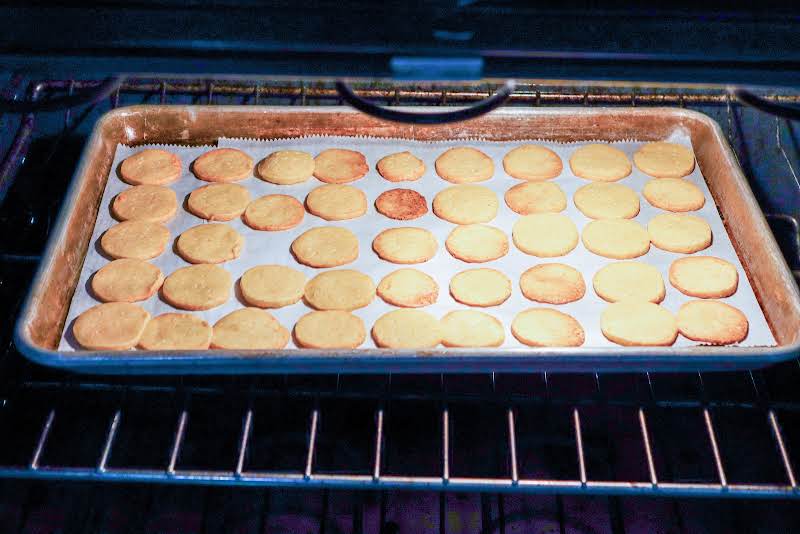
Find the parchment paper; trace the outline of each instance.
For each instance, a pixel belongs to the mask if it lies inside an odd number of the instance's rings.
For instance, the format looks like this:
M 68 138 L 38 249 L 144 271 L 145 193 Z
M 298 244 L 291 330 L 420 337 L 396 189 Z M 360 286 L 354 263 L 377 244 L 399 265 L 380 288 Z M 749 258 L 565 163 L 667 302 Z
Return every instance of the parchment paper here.
M 386 275 L 403 266 L 383 261 L 371 250 L 373 238 L 384 229 L 403 226 L 427 227 L 436 237 L 440 246 L 436 257 L 425 263 L 411 266 L 427 273 L 438 282 L 440 289 L 438 301 L 424 309 L 439 318 L 451 310 L 468 308 L 451 298 L 448 288 L 451 277 L 464 269 L 487 267 L 498 269 L 511 279 L 513 286 L 512 296 L 503 305 L 481 309 L 503 321 L 506 332 L 504 347 L 523 347 L 511 334 L 510 326 L 517 313 L 531 307 L 553 307 L 573 316 L 581 323 L 586 333 L 585 347 L 618 346 L 601 335 L 600 314 L 609 305 L 597 296 L 592 289 L 592 277 L 603 266 L 614 261 L 591 253 L 580 243 L 570 254 L 557 258 L 538 258 L 524 254 L 513 245 L 511 229 L 518 216 L 504 203 L 503 196 L 509 188 L 521 182 L 508 176 L 503 170 L 502 158 L 509 150 L 527 141 L 497 142 L 470 140 L 431 142 L 353 137 L 308 137 L 280 140 L 219 139 L 219 147 L 239 148 L 249 154 L 256 163 L 275 150 L 286 149 L 303 150 L 315 155 L 326 148 L 346 148 L 361 151 L 371 168 L 365 177 L 351 184 L 363 189 L 370 205 L 365 215 L 354 220 L 329 222 L 307 213 L 299 227 L 283 232 L 262 232 L 251 229 L 239 219 L 227 222 L 244 237 L 245 245 L 240 258 L 221 265 L 237 280 L 248 268 L 262 264 L 283 264 L 302 271 L 310 278 L 322 271 L 298 264 L 290 254 L 290 243 L 309 228 L 327 225 L 341 226 L 351 230 L 359 237 L 360 253 L 356 261 L 340 268 L 356 269 L 371 276 L 376 284 Z M 488 154 L 495 162 L 495 177 L 481 184 L 497 193 L 500 206 L 497 217 L 488 223 L 503 230 L 509 238 L 510 250 L 505 257 L 483 264 L 468 264 L 451 257 L 444 245 L 446 238 L 455 225 L 438 218 L 430 210 L 435 193 L 453 185 L 436 176 L 434 162 L 443 151 L 452 146 L 472 146 Z M 739 273 L 739 287 L 735 294 L 723 300 L 744 311 L 750 323 L 749 333 L 742 346 L 775 346 L 775 341 L 725 229 L 699 167 L 686 178 L 702 189 L 706 199 L 705 207 L 693 213 L 707 220 L 713 232 L 713 245 L 697 254 L 717 256 L 734 263 Z M 117 149 L 92 240 L 74 296 L 60 346 L 61 351 L 78 349 L 71 333 L 72 322 L 81 312 L 99 303 L 91 294 L 88 283 L 91 275 L 109 261 L 100 252 L 98 242 L 102 233 L 116 223 L 108 210 L 114 195 L 130 187 L 119 179 L 116 169 L 122 160 L 146 147 L 133 148 L 120 145 Z M 555 306 L 528 301 L 519 290 L 519 276 L 534 264 L 557 262 L 571 265 L 583 273 L 587 288 L 585 297 L 576 302 Z M 384 191 L 398 187 L 416 190 L 427 198 L 429 213 L 414 221 L 394 221 L 380 214 L 373 208 L 376 197 Z M 419 181 L 394 183 L 383 179 L 374 168 L 382 156 L 408 149 L 425 162 L 426 172 Z M 587 143 L 561 144 L 533 141 L 552 149 L 562 158 L 564 169 L 561 175 L 553 180 L 567 194 L 568 206 L 564 213 L 572 219 L 580 233 L 589 220 L 573 204 L 574 191 L 590 181 L 574 177 L 567 161 L 574 150 Z M 660 304 L 674 313 L 690 299 L 668 284 L 668 267 L 674 260 L 685 255 L 666 252 L 651 245 L 650 252 L 635 260 L 651 264 L 661 271 L 666 287 L 666 299 Z M 182 204 L 191 191 L 206 184 L 189 173 L 190 164 L 195 158 L 214 147 L 159 146 L 180 155 L 184 171 L 180 180 L 171 185 Z M 268 194 L 282 193 L 292 195 L 302 202 L 310 190 L 324 184 L 313 178 L 304 183 L 290 186 L 277 186 L 251 176 L 239 183 L 248 188 L 253 199 Z M 641 212 L 634 220 L 643 225 L 663 210 L 652 207 L 641 195 L 645 183 L 651 178 L 634 167 L 632 174 L 619 182 L 640 193 Z M 195 313 L 213 325 L 222 316 L 246 304 L 234 292 L 227 303 L 214 309 Z M 180 207 L 177 216 L 167 224 L 174 240 L 182 231 L 205 222 Z M 394 308 L 376 297 L 370 306 L 353 312 L 363 319 L 368 330 L 377 318 Z M 301 303 L 271 311 L 285 327 L 291 329 L 298 318 L 311 310 Z M 188 264 L 170 249 L 152 261 L 167 275 Z M 176 310 L 156 296 L 140 304 L 154 316 Z M 618 142 L 613 144 L 631 158 L 642 142 Z M 676 130 L 668 140 L 692 148 L 687 134 Z M 674 346 L 692 346 L 698 344 L 679 335 Z M 375 347 L 370 335 L 361 347 Z

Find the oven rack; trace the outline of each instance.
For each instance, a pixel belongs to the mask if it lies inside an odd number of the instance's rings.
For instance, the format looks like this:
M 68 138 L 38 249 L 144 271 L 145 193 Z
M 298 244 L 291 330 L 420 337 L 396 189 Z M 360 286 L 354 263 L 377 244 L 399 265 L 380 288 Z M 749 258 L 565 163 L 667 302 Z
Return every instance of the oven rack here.
M 792 452 L 799 446 L 793 422 L 800 422 L 799 361 L 751 373 L 664 375 L 575 375 L 377 376 L 122 379 L 61 374 L 27 364 L 11 345 L 9 332 L 4 332 L 3 382 L 0 429 L 10 422 L 25 429 L 11 450 L 0 450 L 0 477 L 250 486 L 669 496 L 796 498 L 799 494 Z M 23 115 L 0 168 L 0 199 L 11 190 L 36 137 L 50 130 L 48 158 L 90 118 L 107 109 L 132 103 L 263 104 L 337 104 L 338 95 L 330 83 L 245 83 L 181 80 L 128 80 L 105 102 L 64 112 L 60 119 L 52 114 Z M 700 89 L 519 85 L 511 98 L 512 105 L 674 105 L 715 110 L 735 149 L 748 128 L 771 128 L 786 176 L 796 179 L 795 154 L 781 142 L 790 123 L 764 116 L 742 127 L 737 103 L 724 91 Z M 357 95 L 391 104 L 463 104 L 483 99 L 495 89 L 490 85 L 453 88 L 368 84 L 356 86 Z M 161 458 L 145 466 L 126 461 L 134 434 L 149 434 L 147 419 L 138 412 L 141 399 L 151 403 L 163 398 L 167 413 L 159 425 L 165 446 L 150 456 Z M 95 81 L 53 80 L 30 83 L 29 98 L 62 95 L 99 84 Z M 264 442 L 291 442 L 294 448 L 273 455 L 300 459 L 294 466 L 275 469 L 259 468 Z M 263 413 L 271 414 L 273 403 L 292 405 L 296 418 L 284 427 L 259 424 Z M 38 255 L 0 249 L 0 264 L 22 266 L 37 262 Z M 796 237 L 797 221 L 790 214 L 769 216 L 776 225 Z M 76 461 L 67 450 L 84 436 L 96 438 L 96 448 L 79 453 Z M 228 455 L 200 457 L 215 440 L 233 443 Z M 408 444 L 408 436 L 418 434 L 429 444 L 425 453 Z M 787 103 L 800 102 L 800 94 L 775 94 L 768 98 Z M 418 407 L 427 425 L 420 426 L 405 406 Z M 360 446 L 344 451 L 354 433 L 360 435 Z M 341 405 L 361 415 L 350 422 Z M 425 474 L 402 459 L 428 467 Z M 349 424 L 326 423 L 344 418 Z

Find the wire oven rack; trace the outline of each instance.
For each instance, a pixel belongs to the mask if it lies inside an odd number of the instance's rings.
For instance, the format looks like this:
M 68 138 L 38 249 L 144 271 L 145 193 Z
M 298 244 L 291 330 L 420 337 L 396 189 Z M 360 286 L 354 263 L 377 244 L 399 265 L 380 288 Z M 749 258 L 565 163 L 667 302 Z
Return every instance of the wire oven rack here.
M 32 366 L 12 348 L 10 322 L 0 334 L 3 353 L 0 428 L 13 437 L 0 444 L 0 477 L 255 486 L 627 495 L 796 498 L 800 496 L 792 452 L 800 449 L 800 361 L 749 373 L 577 375 L 442 375 L 119 378 L 68 375 Z M 59 154 L 87 121 L 109 107 L 144 102 L 176 103 L 335 104 L 338 96 L 330 84 L 221 82 L 181 80 L 131 80 L 104 102 L 84 109 L 68 109 L 61 118 L 47 114 L 22 116 L 0 167 L 0 201 L 9 194 L 0 214 L 25 206 L 30 190 L 41 192 L 43 174 L 58 161 L 76 162 Z M 522 84 L 511 98 L 512 105 L 678 105 L 706 111 L 722 123 L 748 174 L 757 178 L 764 171 L 741 151 L 752 138 L 769 150 L 769 165 L 781 164 L 789 188 L 797 195 L 797 144 L 791 124 L 742 109 L 724 92 L 706 90 L 553 87 Z M 462 104 L 483 99 L 493 88 L 371 85 L 357 86 L 357 94 L 389 104 Z M 25 245 L 0 249 L 1 284 L 8 317 L 15 315 L 23 292 L 10 287 L 26 287 L 37 248 Z M 52 80 L 30 83 L 29 98 L 68 94 L 99 82 L 74 80 Z M 769 216 L 779 239 L 796 255 L 797 223 L 793 212 Z M 31 208 L 30 219 L 46 236 L 48 217 Z M 762 206 L 775 207 L 774 191 L 762 191 Z M 798 94 L 770 95 L 771 99 L 793 103 L 800 101 Z M 13 94 L 21 80 L 13 78 L 7 93 Z

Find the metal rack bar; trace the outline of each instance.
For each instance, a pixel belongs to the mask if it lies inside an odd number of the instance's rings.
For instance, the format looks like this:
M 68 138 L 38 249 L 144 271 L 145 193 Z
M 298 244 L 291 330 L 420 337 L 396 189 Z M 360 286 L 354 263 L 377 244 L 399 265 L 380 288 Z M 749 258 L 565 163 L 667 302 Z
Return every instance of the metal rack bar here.
M 99 461 L 98 460 L 97 471 L 102 472 L 106 471 L 108 461 L 121 417 L 121 410 L 117 410 L 112 417 L 109 428 Z
M 313 461 L 315 450 L 319 414 L 319 410 L 315 408 L 312 412 L 309 433 L 309 437 L 306 461 L 303 476 L 307 480 L 312 477 L 312 473 Z

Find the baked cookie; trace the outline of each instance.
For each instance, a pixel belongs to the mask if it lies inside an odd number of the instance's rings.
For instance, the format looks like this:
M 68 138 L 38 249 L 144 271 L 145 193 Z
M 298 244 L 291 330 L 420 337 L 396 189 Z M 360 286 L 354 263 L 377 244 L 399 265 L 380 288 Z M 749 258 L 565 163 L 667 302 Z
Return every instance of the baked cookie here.
M 302 151 L 288 150 L 282 150 L 274 152 L 261 161 L 257 167 L 257 176 L 261 179 L 268 182 L 279 185 L 290 185 L 304 182 L 309 179 L 313 175 L 315 167 L 315 162 L 313 157 L 309 154 Z
M 449 149 L 438 157 L 435 163 L 436 172 L 444 180 L 455 183 L 466 183 L 481 182 L 490 179 L 494 172 L 494 165 L 491 158 L 479 150 L 468 147 L 455 147 Z
M 252 175 L 254 162 L 251 157 L 240 150 L 231 148 L 220 148 L 205 153 L 196 159 L 192 165 L 192 171 L 198 179 L 210 182 L 233 182 L 245 179 Z
M 229 299 L 232 282 L 230 273 L 215 264 L 200 264 L 181 268 L 166 277 L 162 286 L 161 294 L 165 301 L 176 308 L 195 311 L 211 309 L 225 303 Z
M 188 211 L 200 218 L 210 221 L 228 221 L 239 217 L 246 209 L 251 199 L 249 191 L 244 187 L 238 184 L 228 183 L 216 183 L 197 188 L 191 192 L 187 200 Z
M 353 186 L 338 184 L 327 184 L 314 189 L 306 196 L 305 204 L 309 212 L 326 220 L 332 221 L 352 219 L 362 216 L 366 213 L 368 205 L 366 195 L 359 189 Z
M 508 190 L 504 196 L 506 204 L 515 212 L 522 215 L 527 215 L 537 213 L 560 212 L 566 209 L 567 203 L 566 196 L 559 186 L 551 182 L 529 182 L 516 185 Z
M 439 320 L 427 312 L 420 310 L 403 309 L 391 311 L 381 316 L 374 324 L 372 330 L 372 336 L 377 346 L 382 348 L 405 349 L 424 349 L 433 348 L 440 344 L 442 339 L 442 330 Z
M 681 258 L 673 262 L 669 269 L 669 280 L 671 285 L 686 295 L 701 298 L 723 298 L 734 294 L 738 286 L 738 273 L 736 267 L 728 261 L 719 258 L 707 256 Z
M 413 181 L 418 180 L 424 174 L 426 167 L 423 161 L 407 151 L 404 151 L 386 156 L 379 160 L 376 167 L 380 175 L 387 180 L 392 182 Z
M 714 345 L 724 345 L 741 342 L 747 337 L 749 326 L 746 316 L 738 309 L 720 301 L 712 300 L 689 301 L 682 305 L 677 314 L 677 320 L 678 328 L 681 334 L 691 340 Z
M 506 337 L 502 323 L 493 316 L 483 312 L 474 310 L 458 310 L 447 313 L 441 320 L 443 335 L 442 343 L 448 347 L 497 347 L 503 344 Z
M 435 280 L 427 274 L 412 268 L 402 268 L 384 277 L 377 286 L 377 295 L 389 304 L 397 306 L 415 308 L 429 305 L 435 303 L 438 297 L 439 287 Z
M 493 191 L 483 186 L 467 184 L 449 187 L 436 194 L 433 201 L 433 212 L 442 219 L 457 224 L 473 224 L 491 221 L 497 214 L 499 205 L 497 197 Z
M 645 229 L 635 221 L 627 219 L 603 219 L 601 220 L 593 220 L 584 227 L 582 237 L 583 244 L 590 251 L 598 255 L 614 259 L 632 259 L 646 254 L 650 247 L 650 237 Z
M 306 303 L 317 310 L 343 310 L 350 311 L 364 307 L 370 304 L 375 296 L 376 289 L 371 277 L 356 270 L 344 269 L 323 272 L 314 277 L 306 284 L 304 295 Z
M 392 189 L 382 193 L 376 198 L 375 205 L 377 211 L 387 217 L 397 220 L 412 220 L 420 217 L 424 215 L 428 212 L 427 204 L 424 196 L 415 191 L 408 189 Z
M 616 302 L 624 300 L 640 300 L 659 303 L 665 298 L 665 286 L 660 272 L 654 267 L 648 264 L 637 262 L 616 262 L 607 265 L 597 271 L 593 278 L 593 287 L 598 296 L 608 302 Z
M 177 199 L 174 191 L 166 187 L 155 185 L 140 185 L 128 189 L 118 194 L 112 202 L 112 214 L 119 221 L 132 220 L 140 220 L 150 222 L 164 222 L 172 218 L 177 210 Z
M 631 164 L 624 152 L 608 144 L 587 144 L 575 150 L 569 160 L 570 166 L 574 175 L 585 179 L 604 182 L 615 182 L 628 176 L 632 170 Z
M 359 249 L 358 238 L 348 229 L 338 227 L 329 226 L 313 228 L 308 230 L 295 239 L 291 245 L 291 251 L 299 263 L 316 268 L 334 267 L 350 263 L 358 259 Z
M 691 174 L 695 165 L 695 159 L 691 150 L 679 144 L 664 142 L 654 142 L 645 144 L 634 154 L 633 158 L 637 167 L 645 173 L 658 178 L 679 178 Z
M 127 258 L 146 260 L 154 258 L 163 253 L 170 239 L 170 232 L 163 224 L 135 220 L 122 222 L 112 227 L 103 234 L 100 239 L 100 245 L 104 253 L 114 259 Z
M 446 247 L 452 256 L 468 263 L 481 263 L 491 261 L 506 255 L 509 248 L 508 239 L 502 231 L 495 227 L 479 224 L 458 226 L 451 232 L 446 240 Z
M 121 164 L 119 170 L 121 179 L 125 182 L 132 185 L 165 185 L 173 182 L 180 178 L 182 172 L 180 160 L 177 155 L 162 149 L 145 149 L 125 159 Z
M 249 305 L 264 308 L 279 308 L 296 303 L 303 297 L 307 279 L 304 274 L 292 268 L 280 265 L 262 265 L 248 269 L 239 280 L 239 288 L 243 298 Z
M 222 263 L 236 258 L 240 255 L 244 242 L 244 238 L 228 225 L 220 223 L 209 223 L 195 226 L 183 232 L 176 241 L 176 251 L 183 259 L 190 263 L 201 264 L 211 264 Z
M 583 345 L 585 338 L 585 333 L 580 323 L 571 316 L 554 309 L 540 308 L 532 308 L 520 312 L 513 321 L 511 327 L 512 333 L 517 340 L 526 345 L 534 347 L 575 347 Z
M 196 315 L 181 313 L 165 313 L 154 318 L 149 321 L 138 343 L 140 349 L 153 351 L 172 350 L 204 350 L 209 348 L 212 335 L 212 328 L 206 321 Z
M 680 178 L 655 178 L 645 184 L 642 194 L 649 203 L 655 207 L 673 212 L 685 212 L 699 210 L 705 203 L 704 193 L 690 181 Z
M 282 349 L 287 345 L 291 333 L 279 323 L 269 312 L 256 308 L 242 308 L 234 311 L 224 316 L 214 324 L 210 348 L 236 350 L 261 350 Z
M 664 308 L 654 303 L 638 300 L 625 300 L 608 305 L 601 315 L 601 329 L 604 336 L 612 342 L 625 346 L 667 346 L 672 345 L 677 337 L 677 323 L 673 314 Z
M 392 228 L 383 231 L 374 238 L 372 245 L 373 249 L 380 258 L 393 263 L 404 264 L 410 264 L 426 262 L 436 254 L 438 247 L 437 241 L 431 232 L 422 228 L 405 227 L 401 228 Z
M 512 290 L 511 280 L 499 270 L 484 268 L 480 268 L 463 271 L 457 274 L 451 279 L 449 287 L 451 294 L 456 301 L 471 306 L 486 307 L 498 305 L 504 302 L 510 297 Z
M 690 254 L 704 249 L 710 246 L 712 241 L 712 233 L 709 224 L 703 219 L 697 216 L 680 213 L 668 213 L 659 215 L 650 220 L 647 228 L 650 239 L 654 246 L 666 251 Z
M 566 215 L 555 213 L 539 213 L 520 217 L 514 225 L 512 231 L 512 238 L 518 249 L 527 254 L 539 257 L 553 257 L 566 255 L 576 247 L 578 242 L 578 232 L 574 224 Z
M 601 182 L 593 182 L 579 188 L 574 194 L 573 200 L 577 208 L 586 216 L 593 219 L 630 219 L 636 216 L 640 210 L 640 205 L 637 193 L 632 189 L 621 184 Z
M 580 300 L 585 295 L 586 289 L 585 283 L 580 272 L 571 266 L 559 263 L 551 263 L 537 265 L 525 271 L 520 278 L 520 287 L 523 294 L 526 298 L 538 302 L 552 304 L 563 304 Z
M 164 280 L 163 274 L 159 268 L 142 260 L 134 259 L 118 259 L 109 263 L 94 273 L 91 279 L 91 286 L 93 294 L 100 300 L 104 302 L 135 302 L 148 299 L 158 291 Z
M 292 196 L 275 194 L 263 196 L 251 202 L 244 211 L 243 219 L 245 223 L 253 229 L 267 231 L 280 231 L 294 228 L 302 222 L 305 214 L 305 210 L 302 204 Z
M 323 151 L 316 156 L 315 161 L 314 176 L 322 182 L 338 184 L 352 182 L 361 178 L 368 172 L 369 168 L 364 155 L 356 151 L 344 149 L 329 149 Z
M 513 149 L 504 156 L 503 163 L 505 172 L 515 178 L 530 181 L 542 181 L 557 177 L 563 171 L 563 165 L 559 156 L 548 148 L 538 145 L 526 144 Z
M 137 305 L 124 302 L 113 302 L 98 305 L 88 309 L 78 316 L 73 325 L 73 334 L 76 340 L 84 349 L 93 350 L 126 350 L 134 347 L 138 342 L 150 317 L 149 313 Z
M 300 347 L 322 349 L 355 349 L 364 342 L 366 335 L 364 324 L 360 318 L 348 312 L 336 310 L 334 311 L 313 311 L 301 317 L 295 325 L 294 330 L 295 341 Z

